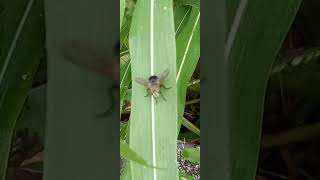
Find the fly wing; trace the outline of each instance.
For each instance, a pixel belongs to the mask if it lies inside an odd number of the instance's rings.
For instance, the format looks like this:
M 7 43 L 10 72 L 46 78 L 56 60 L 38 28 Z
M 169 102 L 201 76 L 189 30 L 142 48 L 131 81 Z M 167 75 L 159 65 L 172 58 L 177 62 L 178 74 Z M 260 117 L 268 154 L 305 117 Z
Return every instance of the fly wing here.
M 148 81 L 142 78 L 135 78 L 135 81 L 140 84 L 146 87 L 148 87 Z
M 105 53 L 101 50 L 96 47 L 95 47 L 88 42 L 84 41 L 76 40 L 69 40 L 63 42 L 61 50 L 62 55 L 70 62 L 83 68 L 86 68 L 90 70 L 106 77 L 114 80 L 118 80 L 119 78 L 119 58 L 115 59 L 114 57 L 120 56 L 116 53 L 113 58 L 111 54 L 111 52 L 109 55 Z
M 170 71 L 168 70 L 170 69 L 166 69 L 166 71 L 165 69 L 159 77 L 160 83 L 162 83 L 168 76 Z

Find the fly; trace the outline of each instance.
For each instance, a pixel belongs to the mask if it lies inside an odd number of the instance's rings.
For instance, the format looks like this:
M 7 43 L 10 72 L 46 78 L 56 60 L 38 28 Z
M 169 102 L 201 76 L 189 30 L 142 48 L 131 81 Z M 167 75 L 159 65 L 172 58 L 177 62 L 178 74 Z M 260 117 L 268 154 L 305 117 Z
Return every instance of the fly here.
M 111 92 L 110 96 L 112 96 L 112 103 L 110 107 L 104 112 L 97 115 L 97 117 L 105 117 L 109 115 L 114 108 L 117 101 L 117 97 L 119 97 L 119 82 L 120 76 L 119 78 L 120 52 L 120 45 L 119 43 L 115 46 L 111 57 L 107 53 L 103 53 L 103 50 L 99 49 L 88 42 L 79 40 L 69 40 L 63 42 L 61 51 L 63 56 L 69 61 L 74 64 L 92 71 L 97 73 L 113 81 L 114 85 L 110 88 L 113 88 L 109 91 Z
M 167 101 L 162 92 L 162 88 L 166 89 L 170 89 L 172 87 L 167 87 L 163 85 L 163 81 L 168 77 L 169 73 L 169 69 L 167 69 L 163 71 L 159 77 L 155 75 L 150 76 L 147 80 L 139 77 L 135 79 L 136 82 L 148 88 L 147 91 L 147 95 L 143 96 L 146 97 L 147 97 L 151 94 L 155 99 L 157 105 L 157 99 L 160 95 L 162 97 L 164 101 Z

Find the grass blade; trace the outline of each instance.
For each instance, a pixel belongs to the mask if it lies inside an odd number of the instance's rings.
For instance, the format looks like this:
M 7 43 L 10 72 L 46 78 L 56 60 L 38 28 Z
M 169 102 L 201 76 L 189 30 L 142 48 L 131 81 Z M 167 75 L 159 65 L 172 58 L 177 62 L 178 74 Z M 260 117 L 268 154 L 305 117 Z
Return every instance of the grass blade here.
M 120 48 L 121 50 L 124 49 L 126 50 L 128 47 L 128 39 L 131 23 L 131 17 L 128 17 L 124 23 L 121 29 L 120 36 Z
M 200 8 L 200 0 L 177 0 L 176 3 L 182 5 L 186 5 L 193 6 L 197 8 Z
M 261 127 L 263 104 L 268 75 L 272 64 L 299 7 L 301 0 L 277 1 L 278 0 L 266 1 L 247 1 L 229 1 L 229 7 L 237 11 L 236 13 L 231 11 L 227 12 L 230 14 L 236 14 L 232 21 L 226 46 L 225 56 L 227 57 L 226 61 L 228 68 L 229 78 L 230 100 L 229 104 L 230 126 L 230 145 L 231 179 L 241 180 L 254 179 L 256 172 L 256 168 L 260 145 Z
M 157 169 L 145 168 L 135 163 L 131 163 L 131 171 L 133 179 L 178 179 L 178 173 L 176 161 L 177 109 L 177 87 L 175 79 L 176 69 L 176 50 L 172 0 L 139 0 L 136 4 L 132 22 L 129 40 L 131 61 L 132 79 L 139 77 L 147 79 L 150 75 L 158 75 L 168 68 L 170 71 L 169 77 L 165 80 L 165 85 L 172 88 L 163 92 L 167 102 L 159 98 L 157 104 L 153 97 L 145 98 L 146 88 L 134 82 L 132 85 L 132 110 L 130 119 L 130 147 L 138 153 L 151 164 L 156 167 L 165 168 L 160 170 Z
M 120 116 L 121 118 L 121 113 L 123 105 L 123 103 L 125 99 L 127 92 L 128 89 L 131 82 L 131 62 L 129 58 L 129 55 L 127 55 L 127 57 L 128 59 L 122 64 L 120 68 L 121 68 L 120 73 Z
M 7 164 L 11 139 L 15 125 L 27 95 L 30 88 L 40 60 L 43 55 L 44 40 L 43 25 L 43 17 L 38 15 L 43 14 L 42 0 L 31 0 L 20 3 L 9 1 L 3 4 L 3 13 L 7 14 L 1 20 L 8 30 L 8 34 L 4 33 L 0 35 L 2 40 L 1 47 L 0 72 L 0 143 L 0 179 L 3 180 L 5 179 Z M 37 33 L 37 37 L 33 35 Z
M 185 106 L 186 92 L 188 84 L 193 73 L 197 65 L 200 55 L 200 9 L 193 7 L 187 24 L 177 39 L 177 72 L 176 81 L 178 85 L 178 120 L 177 118 L 178 124 L 178 131 L 180 128 L 182 119 L 184 111 Z
M 200 129 L 193 124 L 185 118 L 183 117 L 182 121 L 182 125 L 184 126 L 192 132 L 198 135 L 199 137 L 200 135 Z
M 192 7 L 188 6 L 177 6 L 174 11 L 175 24 L 175 28 L 176 38 L 178 37 L 180 33 L 184 28 L 188 21 L 189 16 L 192 9 Z
M 200 162 L 200 148 L 187 148 L 183 149 L 182 153 L 183 157 L 184 157 L 188 160 L 192 161 L 193 162 Z
M 153 168 L 153 166 L 147 163 L 146 160 L 145 160 L 138 154 L 133 150 L 132 150 L 126 142 L 122 140 L 120 140 L 120 155 L 126 159 L 127 160 L 131 160 L 129 161 L 134 162 L 146 167 L 150 167 Z
M 23 129 L 27 128 L 30 132 L 33 132 L 39 134 L 39 136 L 42 142 L 44 141 L 45 129 L 44 130 L 45 125 L 46 99 L 45 101 L 46 93 L 46 87 L 47 86 L 43 85 L 36 88 L 31 89 L 28 94 L 27 99 L 22 111 L 21 112 L 15 128 L 16 130 Z

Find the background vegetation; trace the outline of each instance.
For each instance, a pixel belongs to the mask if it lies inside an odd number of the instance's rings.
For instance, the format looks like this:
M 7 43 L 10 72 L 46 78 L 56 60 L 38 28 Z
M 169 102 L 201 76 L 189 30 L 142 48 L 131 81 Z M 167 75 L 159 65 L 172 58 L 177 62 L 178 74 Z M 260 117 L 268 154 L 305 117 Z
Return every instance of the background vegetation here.
M 243 11 L 241 9 L 243 1 L 231 1 L 227 2 L 229 35 L 227 41 L 227 60 L 230 76 L 230 120 L 228 129 L 222 130 L 231 139 L 230 151 L 226 152 L 230 160 L 230 179 L 317 179 L 320 165 L 316 161 L 319 157 L 317 140 L 319 136 L 318 91 L 318 74 L 319 44 L 318 27 L 312 19 L 319 16 L 314 8 L 319 6 L 316 1 L 305 1 L 295 16 L 300 4 L 300 0 L 278 1 L 248 1 Z M 194 144 L 200 145 L 200 67 L 200 2 L 193 0 L 164 1 L 151 12 L 149 1 L 120 0 L 120 20 L 121 24 L 120 41 L 120 110 L 120 129 L 122 156 L 133 161 L 124 161 L 122 175 L 122 179 L 129 179 L 133 177 L 154 177 L 154 170 L 150 166 L 155 165 L 160 167 L 158 176 L 175 179 L 183 176 L 190 179 L 194 178 L 172 163 L 176 158 L 177 139 L 185 145 Z M 43 1 L 0 1 L 0 45 L 1 50 L 0 63 L 1 70 L 0 79 L 0 179 L 41 179 L 42 171 L 44 134 L 46 78 L 46 61 L 44 39 Z M 144 98 L 146 89 L 134 82 L 135 77 L 147 78 L 152 72 L 150 56 L 147 52 L 151 51 L 150 36 L 148 29 L 143 29 L 145 33 L 141 34 L 141 27 L 150 27 L 150 23 L 147 19 L 151 13 L 155 13 L 155 17 L 154 42 L 158 42 L 154 47 L 154 73 L 158 74 L 170 66 L 170 75 L 164 83 L 173 88 L 164 92 L 167 99 L 166 103 L 160 99 L 157 106 L 152 105 L 150 98 Z M 198 163 L 200 156 L 198 148 L 187 148 L 182 153 L 185 158 Z M 167 142 L 165 154 L 157 153 L 158 159 L 156 164 L 152 155 L 154 139 L 157 145 L 162 145 Z M 152 124 L 148 119 L 152 118 L 152 113 L 137 113 L 149 108 L 154 108 L 157 138 L 152 139 Z M 174 171 L 162 170 L 169 165 L 180 170 L 179 174 Z M 163 39 L 163 32 L 169 35 Z M 171 131 L 167 135 L 161 132 Z M 142 132 L 150 135 L 141 136 Z M 241 19 L 234 18 L 237 14 Z M 149 168 L 140 168 L 147 165 Z

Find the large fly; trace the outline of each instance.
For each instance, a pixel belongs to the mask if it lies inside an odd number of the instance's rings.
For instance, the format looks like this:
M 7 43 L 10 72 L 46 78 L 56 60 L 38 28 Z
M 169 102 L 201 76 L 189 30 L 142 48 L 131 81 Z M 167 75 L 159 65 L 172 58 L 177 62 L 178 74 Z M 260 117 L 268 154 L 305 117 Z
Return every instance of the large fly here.
M 148 78 L 148 80 L 141 78 L 139 78 L 139 77 L 135 79 L 136 82 L 146 87 L 147 89 L 147 95 L 144 96 L 147 97 L 151 94 L 155 99 L 157 105 L 157 99 L 160 95 L 162 97 L 165 102 L 166 100 L 166 99 L 161 91 L 163 87 L 165 89 L 169 89 L 172 87 L 167 87 L 163 85 L 163 81 L 168 77 L 169 73 L 169 69 L 166 69 L 161 73 L 159 77 L 157 75 L 153 75 Z
M 113 98 L 111 106 L 104 112 L 97 115 L 97 117 L 105 117 L 109 115 L 114 108 L 116 103 L 116 97 L 119 97 L 119 87 L 118 85 L 120 77 L 119 78 L 120 52 L 120 45 L 118 42 L 111 54 L 114 54 L 111 56 L 109 55 L 102 50 L 85 41 L 75 40 L 69 40 L 63 42 L 61 51 L 63 56 L 69 61 L 74 64 L 84 68 L 88 69 L 101 75 L 113 81 L 114 85 L 112 86 L 110 91 Z

